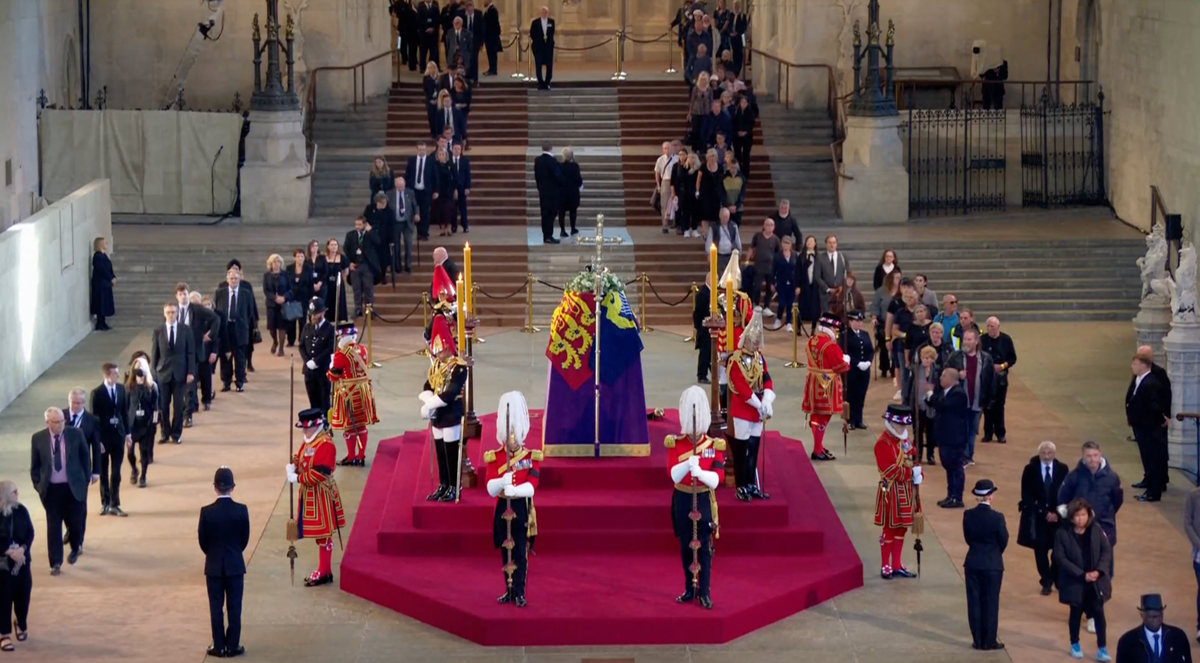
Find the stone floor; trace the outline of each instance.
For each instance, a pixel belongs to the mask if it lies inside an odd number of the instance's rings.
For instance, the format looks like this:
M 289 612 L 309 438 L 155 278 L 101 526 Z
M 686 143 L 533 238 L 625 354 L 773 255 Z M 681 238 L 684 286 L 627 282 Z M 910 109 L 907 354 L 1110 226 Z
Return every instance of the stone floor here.
M 114 333 L 89 336 L 0 415 L 0 473 L 15 478 L 37 528 L 31 637 L 14 660 L 199 661 L 209 640 L 201 555 L 194 538 L 197 509 L 211 500 L 210 476 L 217 465 L 231 465 L 239 483 L 234 497 L 250 506 L 252 526 L 243 641 L 253 661 L 502 661 L 559 662 L 614 659 L 644 662 L 746 660 L 765 661 L 952 662 L 971 658 L 1028 662 L 1066 660 L 1066 608 L 1038 594 L 1031 554 L 1013 544 L 1006 555 L 1007 575 L 1002 598 L 1001 638 L 1009 645 L 1006 653 L 976 654 L 970 650 L 960 565 L 964 552 L 958 513 L 931 508 L 920 580 L 886 583 L 876 576 L 878 530 L 871 523 L 876 472 L 870 453 L 882 409 L 895 390 L 888 383 L 873 382 L 868 398 L 870 433 L 854 433 L 844 459 L 819 467 L 819 474 L 864 562 L 865 587 L 725 645 L 713 647 L 484 649 L 327 587 L 312 590 L 290 584 L 283 529 L 289 508 L 282 467 L 287 461 L 289 360 L 260 355 L 245 394 L 223 393 L 177 446 L 159 447 L 147 490 L 122 486 L 127 519 L 99 518 L 94 490 L 85 556 L 56 579 L 48 575 L 42 542 L 43 512 L 28 481 L 28 440 L 48 405 L 64 403 L 69 387 L 99 383 L 99 364 L 110 359 L 125 365 L 132 350 L 147 347 L 149 334 Z M 1015 530 L 1019 472 L 1043 438 L 1057 441 L 1064 460 L 1074 464 L 1080 440 L 1097 439 L 1127 484 L 1138 478 L 1136 450 L 1126 439 L 1121 406 L 1134 334 L 1127 323 L 1008 325 L 1021 355 L 1009 397 L 1009 444 L 981 445 L 967 483 L 986 476 L 1000 484 L 997 504 Z M 1191 630 L 1195 579 L 1187 572 L 1188 544 L 1181 528 L 1182 501 L 1191 484 L 1175 472 L 1171 490 L 1160 505 L 1129 502 L 1120 515 L 1115 598 L 1109 603 L 1111 642 L 1137 623 L 1136 602 L 1140 592 L 1164 592 L 1170 622 Z M 371 432 L 373 440 L 420 426 L 415 399 L 426 365 L 416 331 L 378 331 L 375 350 L 383 365 L 373 377 L 383 422 Z M 522 388 L 534 408 L 543 405 L 546 333 L 491 332 L 478 354 L 480 402 L 485 410 L 503 390 Z M 693 353 L 677 328 L 644 335 L 648 405 L 672 406 L 692 375 Z M 805 371 L 783 368 L 780 360 L 773 362 L 778 414 L 772 425 L 809 443 L 798 401 Z M 339 469 L 338 478 L 351 527 L 366 472 Z M 944 489 L 944 474 L 932 467 L 924 489 L 929 503 Z M 302 578 L 315 563 L 315 550 L 303 543 L 295 573 Z M 492 587 L 462 587 L 463 601 L 484 600 L 496 594 Z M 770 335 L 771 354 L 781 358 L 791 353 L 782 336 Z M 1094 636 L 1084 636 L 1084 652 L 1095 653 Z M 906 563 L 916 566 L 910 544 Z M 714 578 L 719 598 L 720 562 Z

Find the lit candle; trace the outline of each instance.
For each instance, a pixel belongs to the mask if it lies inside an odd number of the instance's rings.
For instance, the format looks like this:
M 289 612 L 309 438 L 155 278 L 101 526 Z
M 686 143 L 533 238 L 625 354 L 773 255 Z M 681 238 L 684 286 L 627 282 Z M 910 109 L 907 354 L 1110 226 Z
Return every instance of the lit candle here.
M 460 284 L 459 293 L 460 298 L 465 296 L 466 299 L 465 306 L 466 311 L 470 312 L 474 310 L 473 303 L 473 286 L 471 256 L 471 249 L 468 242 L 464 247 L 464 262 L 465 284 L 467 288 L 465 295 Z
M 460 274 L 457 281 L 457 291 L 460 295 L 456 301 L 457 335 L 458 349 L 460 354 L 464 352 L 465 346 L 465 326 L 464 303 L 464 298 L 461 294 L 463 292 L 463 275 Z
M 734 349 L 734 294 L 732 278 L 727 278 L 725 284 L 726 306 L 725 325 L 726 323 L 726 351 L 731 353 Z
M 709 278 L 708 283 L 710 287 L 710 317 L 716 319 L 718 312 L 718 306 L 716 294 L 716 289 L 718 285 L 717 267 L 718 263 L 717 247 L 715 243 L 710 244 L 709 255 Z

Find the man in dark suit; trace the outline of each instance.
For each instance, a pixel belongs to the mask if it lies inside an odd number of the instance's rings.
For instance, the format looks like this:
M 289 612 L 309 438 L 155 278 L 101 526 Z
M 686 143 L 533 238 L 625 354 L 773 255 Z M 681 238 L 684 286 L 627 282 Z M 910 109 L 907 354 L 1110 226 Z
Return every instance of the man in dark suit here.
M 461 110 L 452 105 L 452 100 L 448 97 L 443 97 L 444 102 L 442 106 L 435 110 L 434 121 L 434 130 L 438 136 L 446 138 L 449 144 L 447 150 L 451 149 L 450 145 L 460 144 L 466 134 L 466 117 Z
M 300 356 L 305 363 L 303 372 L 305 387 L 309 402 L 309 407 L 325 412 L 329 411 L 331 385 L 327 374 L 336 345 L 333 325 L 325 320 L 326 305 L 323 297 L 314 296 L 308 306 L 309 319 L 301 335 Z
M 1057 569 L 1051 558 L 1055 536 L 1060 520 L 1056 508 L 1058 504 L 1058 494 L 1064 480 L 1069 472 L 1068 466 L 1056 458 L 1056 447 L 1053 442 L 1043 441 L 1038 448 L 1038 455 L 1031 458 L 1022 473 L 1019 508 L 1021 516 L 1017 544 L 1033 549 L 1041 586 L 1041 595 L 1050 596 L 1057 574 Z
M 844 286 L 846 273 L 849 269 L 848 262 L 843 254 L 838 251 L 837 238 L 830 234 L 825 240 L 826 252 L 818 257 L 815 274 L 822 310 L 827 310 L 830 298 L 837 288 Z
M 240 301 L 243 297 L 249 303 L 250 311 L 250 317 L 248 326 L 249 336 L 245 347 L 246 371 L 254 373 L 253 356 L 255 343 L 254 338 L 257 334 L 260 315 L 252 284 L 245 279 L 240 261 L 235 258 L 227 262 L 226 271 L 236 268 L 239 281 L 237 297 Z M 224 284 L 219 284 L 218 288 L 223 287 L 228 287 L 228 282 Z M 257 342 L 262 342 L 260 337 Z
M 1167 436 L 1170 417 L 1170 407 L 1162 386 L 1151 371 L 1152 361 L 1140 355 L 1135 355 L 1131 363 L 1133 377 L 1127 390 L 1125 405 L 1127 421 L 1132 430 L 1140 453 L 1145 475 L 1144 483 L 1145 492 L 1135 498 L 1141 501 L 1158 502 L 1166 485 L 1168 464 L 1167 453 Z
M 411 273 L 411 253 L 414 234 L 414 224 L 420 216 L 418 204 L 413 191 L 407 187 L 407 181 L 405 177 L 397 176 L 394 180 L 395 189 L 388 194 L 392 197 L 389 203 L 395 216 L 394 221 L 394 231 L 393 244 L 396 252 L 393 258 L 395 272 Z
M 66 524 L 71 551 L 67 563 L 74 564 L 83 552 L 88 485 L 99 480 L 99 457 L 93 454 L 81 429 L 66 426 L 66 418 L 62 410 L 52 407 L 45 411 L 46 428 L 34 434 L 31 439 L 32 452 L 30 469 L 31 479 L 45 509 L 47 522 L 46 536 L 51 575 L 60 575 L 63 558 L 63 525 Z
M 412 189 L 418 206 L 419 214 L 416 225 L 418 240 L 429 240 L 430 208 L 432 200 L 436 198 L 438 185 L 438 172 L 432 158 L 427 157 L 427 149 L 425 141 L 421 141 L 416 144 L 416 154 L 408 159 L 405 171 L 405 180 Z
M 540 11 L 540 16 L 534 19 L 530 26 L 531 50 L 534 57 L 536 74 L 538 82 L 538 90 L 550 90 L 552 81 L 555 39 L 555 22 L 549 15 L 549 7 L 543 6 Z
M 354 317 L 364 316 L 365 306 L 373 304 L 374 275 L 380 273 L 380 267 L 378 261 L 378 240 L 372 232 L 367 231 L 364 220 L 360 215 L 355 221 L 355 229 L 346 234 L 342 247 L 349 260 L 350 277 L 354 298 Z
M 709 281 L 711 274 L 706 279 L 705 284 L 701 285 L 695 294 L 692 314 L 695 342 L 694 347 L 698 353 L 697 366 L 697 383 L 702 384 L 710 384 L 709 376 L 711 369 L 711 334 L 708 328 L 704 326 L 704 322 L 708 317 L 711 311 L 711 290 Z
M 97 467 L 99 467 L 99 460 L 104 448 L 100 436 L 99 423 L 95 416 L 86 410 L 88 392 L 83 387 L 75 387 L 70 390 L 68 397 L 68 407 L 64 412 L 66 423 L 69 427 L 79 429 L 82 433 Z
M 502 39 L 502 32 L 499 11 L 492 0 L 485 0 L 484 9 L 484 35 L 482 41 L 486 49 L 488 61 L 488 70 L 484 75 L 493 76 L 497 74 L 498 53 L 503 50 Z
M 458 217 L 461 221 L 464 233 L 469 233 L 468 212 L 468 199 L 471 187 L 471 168 L 470 159 L 462 154 L 462 144 L 455 142 L 452 147 L 451 166 L 456 175 Z M 452 232 L 457 232 L 457 220 L 452 223 Z
M 1142 624 L 1122 635 L 1118 642 L 1116 653 L 1116 663 L 1192 663 L 1191 647 L 1185 632 L 1180 628 L 1162 623 L 1165 607 L 1159 594 L 1142 595 L 1138 609 L 1142 619 Z
M 470 85 L 478 84 L 478 70 L 479 54 L 485 38 L 485 22 L 483 16 L 475 11 L 474 2 L 468 0 L 458 14 L 463 22 L 463 28 L 471 37 L 471 46 L 469 50 L 469 55 L 464 54 L 465 61 L 467 66 L 467 78 Z
M 188 284 L 181 282 L 176 284 L 175 293 L 179 321 L 191 328 L 196 356 L 196 372 L 195 379 L 187 385 L 187 398 L 185 418 L 183 426 L 189 429 L 192 425 L 192 415 L 199 410 L 201 400 L 205 401 L 203 409 L 207 410 L 212 395 L 211 368 L 210 355 L 215 358 L 216 354 L 215 342 L 219 335 L 218 319 L 214 313 L 200 305 L 198 301 L 193 302 Z
M 216 471 L 213 484 L 217 497 L 214 502 L 201 509 L 198 528 L 199 546 L 206 556 L 204 572 L 206 579 L 213 642 L 207 650 L 209 657 L 234 657 L 244 654 L 245 650 L 240 644 L 242 601 L 246 568 L 243 554 L 249 542 L 250 526 L 247 506 L 233 501 L 231 494 L 235 486 L 233 474 L 229 468 L 223 467 Z M 222 614 L 223 607 L 228 617 L 228 628 Z
M 100 515 L 115 515 L 123 518 L 127 515 L 120 507 L 119 487 L 121 480 L 121 469 L 125 448 L 132 445 L 131 426 L 127 396 L 124 385 L 120 384 L 120 371 L 116 364 L 109 362 L 102 365 L 103 383 L 93 389 L 90 395 L 91 409 L 96 421 L 102 447 L 100 458 L 100 489 L 103 507 Z
M 973 640 L 972 648 L 980 650 L 999 650 L 1005 647 L 997 638 L 999 600 L 1004 568 L 1002 555 L 1007 546 L 1009 536 L 1003 514 L 993 510 L 991 504 L 996 488 L 991 480 L 984 479 L 977 481 L 972 492 L 979 504 L 963 513 L 963 533 L 968 549 L 964 562 L 964 571 L 968 608 L 968 618 Z
M 959 380 L 959 371 L 953 368 L 945 368 L 940 378 L 939 388 L 923 396 L 936 413 L 934 420 L 934 440 L 947 476 L 947 497 L 937 505 L 944 508 L 960 508 L 964 506 L 962 499 L 965 479 L 962 458 L 967 448 L 968 420 L 969 415 L 967 395 Z
M 451 28 L 445 36 L 448 62 L 453 63 L 457 58 L 461 58 L 464 68 L 469 72 L 472 55 L 475 52 L 471 32 L 464 27 L 464 18 L 460 15 L 453 17 Z M 468 73 L 466 78 L 470 81 L 470 74 Z
M 418 63 L 418 34 L 416 13 L 410 0 L 394 0 L 389 10 L 397 19 L 397 32 L 400 38 L 400 63 L 406 65 L 410 71 L 417 71 Z
M 535 178 L 539 196 L 541 222 L 544 244 L 560 244 L 559 240 L 553 237 L 554 224 L 561 201 L 561 192 L 563 179 L 560 164 L 552 153 L 553 145 L 546 141 L 542 146 L 542 154 L 535 158 L 534 164 Z
M 437 3 L 431 0 L 423 0 L 416 7 L 416 22 L 419 33 L 419 50 L 420 70 L 424 71 L 428 60 L 439 63 L 438 44 L 438 39 L 440 11 Z
M 232 268 L 227 271 L 225 284 L 217 289 L 214 298 L 214 309 L 224 314 L 224 326 L 221 333 L 220 374 L 223 385 L 222 392 L 230 391 L 230 386 L 236 375 L 236 384 L 237 392 L 242 393 L 246 377 L 246 349 L 251 340 L 252 300 L 241 287 L 241 271 Z
M 186 386 L 193 382 L 196 371 L 196 356 L 193 333 L 190 328 L 177 320 L 178 310 L 176 302 L 167 302 L 163 308 L 165 323 L 154 331 L 152 343 L 151 364 L 160 389 L 161 444 L 169 439 L 180 445 L 184 416 Z

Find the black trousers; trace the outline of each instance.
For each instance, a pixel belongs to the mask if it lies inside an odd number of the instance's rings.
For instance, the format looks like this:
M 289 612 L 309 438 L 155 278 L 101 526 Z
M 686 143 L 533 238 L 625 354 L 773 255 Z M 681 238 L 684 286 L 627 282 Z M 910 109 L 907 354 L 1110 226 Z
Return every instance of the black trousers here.
M 398 222 L 394 230 L 392 263 L 394 273 L 411 270 L 411 256 L 414 237 L 414 230 L 412 222 Z
M 238 387 L 242 386 L 246 380 L 246 356 L 247 346 L 235 345 L 229 352 L 222 352 L 219 359 L 221 380 L 224 387 L 229 387 L 235 376 Z
M 571 230 L 574 231 L 577 229 L 577 217 L 578 207 L 577 205 L 573 207 L 564 207 L 559 210 L 558 217 L 559 226 L 562 233 L 566 233 L 566 221 L 569 217 Z
M 452 220 L 451 224 L 452 230 L 457 231 L 459 220 L 464 231 L 469 229 L 468 216 L 468 195 L 463 189 L 459 189 L 457 203 L 458 219 Z
M 544 240 L 549 239 L 553 239 L 554 224 L 558 213 L 558 205 L 552 201 L 546 201 L 540 201 L 541 226 Z
M 406 63 L 410 71 L 417 71 L 418 67 L 418 38 L 415 32 L 410 35 L 403 35 L 401 42 L 401 53 L 402 63 Z
M 0 572 L 0 636 L 10 636 L 13 622 L 9 617 L 15 612 L 15 620 L 17 628 L 24 632 L 28 628 L 27 621 L 30 603 L 32 584 L 32 575 L 29 564 L 25 564 L 15 576 L 7 572 Z
M 712 554 L 711 539 L 707 537 L 702 537 L 700 548 L 697 555 L 700 568 L 696 590 L 699 597 L 710 597 Z M 693 587 L 693 575 L 690 569 L 693 559 L 693 555 L 691 547 L 691 539 L 687 537 L 680 537 L 680 547 L 681 561 L 684 573 L 686 591 L 691 591 Z M 702 500 L 707 501 L 707 496 L 701 496 Z
M 1103 603 L 1095 599 L 1085 599 L 1081 606 L 1070 606 L 1068 624 L 1070 641 L 1073 645 L 1079 643 L 1080 635 L 1080 627 L 1082 618 L 1085 614 L 1094 620 L 1098 647 L 1106 647 L 1106 619 L 1103 608 Z M 1089 592 L 1085 588 L 1085 594 Z
M 948 499 L 962 500 L 965 481 L 965 473 L 962 463 L 966 448 L 960 447 L 948 447 L 942 444 L 939 448 L 939 456 L 947 477 L 947 495 Z
M 127 456 L 131 466 L 131 471 L 137 471 L 138 467 L 138 458 L 137 454 L 140 453 L 140 474 L 143 480 L 146 476 L 148 465 L 153 462 L 154 437 L 154 431 L 152 427 L 149 427 L 139 435 L 134 434 L 134 444 L 128 448 Z
M 423 72 L 429 60 L 440 63 L 440 59 L 438 45 L 438 41 L 436 35 L 423 32 L 419 32 L 419 69 Z
M 331 384 L 328 378 L 322 373 L 310 373 L 306 371 L 304 377 L 304 384 L 310 408 L 315 408 L 319 409 L 324 413 L 328 413 L 331 403 Z
M 674 489 L 671 504 L 673 531 L 680 544 L 681 561 L 686 591 L 696 590 L 701 597 L 708 597 L 710 593 L 712 554 L 711 536 L 712 530 L 712 510 L 709 495 L 703 494 L 696 496 L 696 506 L 701 516 L 697 524 L 696 534 L 701 544 L 697 555 L 700 566 L 697 581 L 697 586 L 693 586 L 693 574 L 689 568 L 693 561 L 693 553 L 691 547 L 693 522 L 689 517 L 692 507 L 693 495 Z
M 711 371 L 711 336 L 706 327 L 696 331 L 698 341 L 701 347 L 697 351 L 698 356 L 697 365 L 697 375 L 698 381 L 708 378 Z
M 972 569 L 964 569 L 969 624 L 975 647 L 979 649 L 989 648 L 997 643 L 999 601 L 1003 571 L 983 571 Z
M 876 333 L 876 346 L 879 356 L 878 363 L 880 375 L 886 375 L 894 370 L 891 364 L 891 356 L 883 337 L 880 333 Z
M 984 440 L 1001 439 L 1006 439 L 1005 414 L 1005 408 L 1008 386 L 1007 382 L 999 385 L 999 379 L 994 391 L 992 406 L 983 412 Z
M 209 356 L 206 352 L 201 360 L 197 364 L 197 375 L 192 386 L 192 395 L 194 400 L 196 393 L 196 385 L 198 382 L 200 399 L 202 403 L 207 404 L 211 403 L 213 396 L 213 381 L 214 363 L 209 361 Z M 197 409 L 193 401 L 191 409 L 193 412 Z
M 936 443 L 934 433 L 934 421 L 922 416 L 921 425 L 917 431 L 916 440 L 918 447 L 918 457 L 924 457 L 932 462 L 934 449 L 936 449 Z
M 490 75 L 497 75 L 497 70 L 498 54 L 499 50 L 496 44 L 488 43 L 485 48 L 488 61 L 488 69 L 487 73 Z
M 870 370 L 863 371 L 852 365 L 847 375 L 847 397 L 850 411 L 851 425 L 863 427 L 863 414 L 864 404 L 870 380 Z
M 206 581 L 209 606 L 213 647 L 217 650 L 236 650 L 240 645 L 242 601 L 244 585 L 244 574 L 234 576 L 206 576 Z M 224 612 L 228 615 L 228 627 L 226 628 Z
M 103 506 L 120 507 L 119 487 L 121 482 L 121 472 L 124 455 L 124 440 L 120 439 L 115 442 L 105 441 L 105 451 L 101 454 L 100 463 L 100 475 L 99 480 L 101 497 Z
M 1045 546 L 1039 544 L 1034 546 L 1033 551 L 1041 586 L 1048 589 L 1054 586 L 1057 573 L 1057 568 L 1053 563 L 1052 553 L 1053 549 L 1053 545 Z
M 415 183 L 413 183 L 414 193 L 418 208 L 420 219 L 417 223 L 417 236 L 421 239 L 428 239 L 431 220 L 431 191 L 428 189 L 423 190 L 415 189 Z
M 71 549 L 76 550 L 82 547 L 85 531 L 86 502 L 75 498 L 68 484 L 57 484 L 49 483 L 45 494 L 41 496 L 47 519 L 46 545 L 50 566 L 61 566 L 63 559 L 63 526 L 66 525 Z
M 160 416 L 161 438 L 180 439 L 182 432 L 182 427 L 186 405 L 185 401 L 187 385 L 185 380 L 169 377 L 159 380 L 160 394 Z
M 529 539 L 528 534 L 528 520 L 518 517 L 513 519 L 511 533 L 515 545 L 512 552 L 515 569 L 513 573 L 511 590 L 507 592 L 511 598 L 524 597 L 526 593 Z M 507 507 L 507 501 L 502 495 L 497 501 L 497 511 L 502 513 Z M 502 567 L 509 562 L 508 551 L 500 546 L 499 551 L 501 555 Z M 519 504 L 526 500 L 512 500 L 514 510 L 520 515 L 523 511 L 527 518 L 528 511 L 519 509 Z M 508 574 L 504 573 L 504 581 L 507 590 Z M 507 536 L 507 530 L 502 533 Z
M 732 144 L 734 150 L 735 158 L 744 176 L 748 179 L 750 175 L 750 157 L 753 139 L 751 135 L 743 138 L 735 137 Z
M 350 271 L 350 279 L 353 291 L 354 301 L 354 312 L 356 316 L 363 314 L 365 305 L 373 304 L 374 284 L 374 274 L 369 265 L 364 262 L 358 264 L 356 268 Z
M 1167 483 L 1168 469 L 1168 429 L 1159 426 L 1133 428 L 1135 440 L 1138 446 L 1145 474 L 1146 495 L 1153 497 L 1159 497 L 1165 489 Z
M 538 54 L 534 54 L 536 76 L 538 83 L 538 87 L 542 88 L 550 85 L 552 80 L 554 60 L 553 49 L 548 53 Z

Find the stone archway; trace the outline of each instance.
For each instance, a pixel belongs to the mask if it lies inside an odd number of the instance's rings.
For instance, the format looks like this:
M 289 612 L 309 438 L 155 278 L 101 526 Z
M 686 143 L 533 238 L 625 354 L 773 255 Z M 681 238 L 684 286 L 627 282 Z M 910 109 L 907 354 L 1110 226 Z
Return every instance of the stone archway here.
M 59 92 L 58 108 L 76 108 L 78 104 L 77 98 L 80 92 L 79 51 L 73 35 L 66 35 L 62 57 L 61 78 Z
M 1079 0 L 1078 10 L 1076 16 L 1076 36 L 1080 49 L 1079 68 L 1079 79 L 1086 80 L 1099 82 L 1099 70 L 1101 37 L 1100 4 L 1099 0 Z

